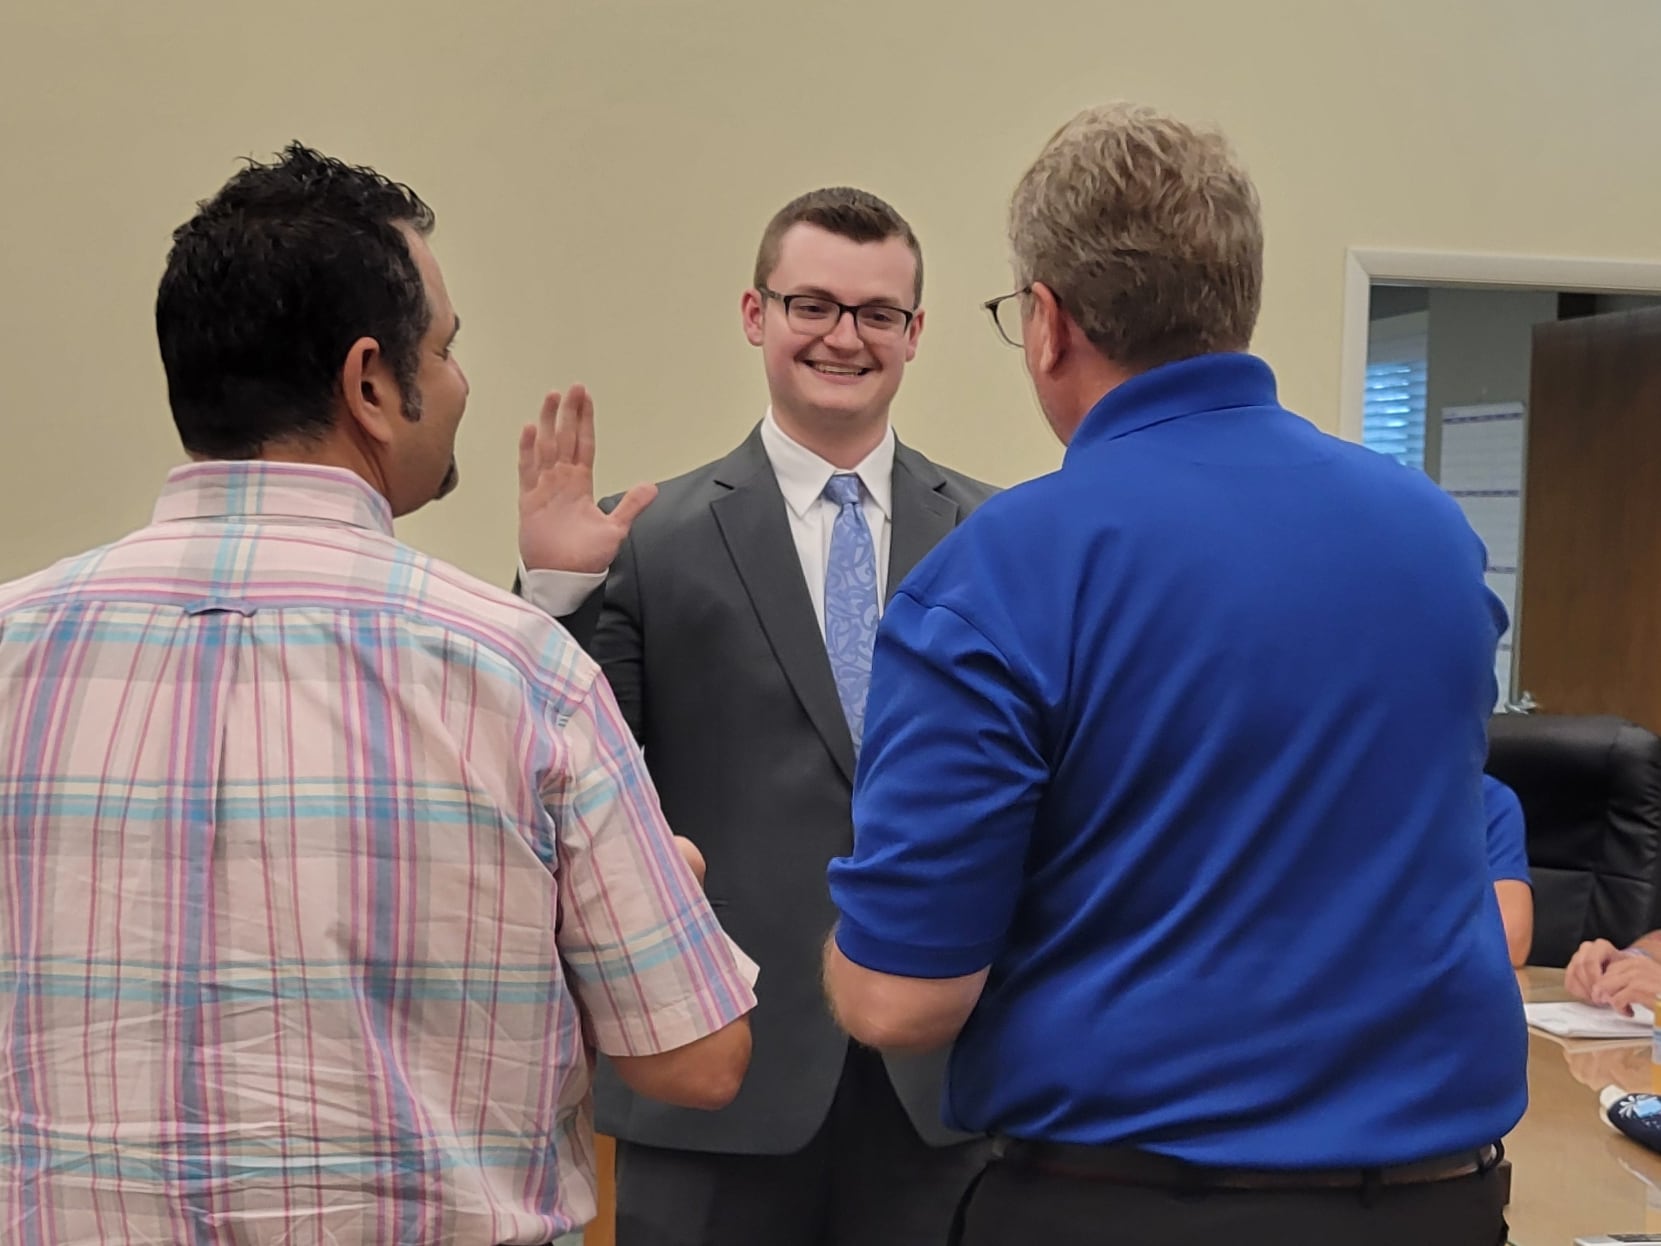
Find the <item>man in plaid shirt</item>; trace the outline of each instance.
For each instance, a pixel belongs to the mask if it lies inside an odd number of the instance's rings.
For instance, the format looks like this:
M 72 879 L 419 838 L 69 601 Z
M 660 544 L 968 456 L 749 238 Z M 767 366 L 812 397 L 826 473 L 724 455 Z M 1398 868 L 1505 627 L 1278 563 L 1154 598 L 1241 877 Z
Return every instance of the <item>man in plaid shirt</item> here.
M 293 144 L 273 163 L 245 168 L 175 234 L 155 313 L 174 420 L 192 462 L 171 472 L 147 528 L 0 589 L 0 1115 L 0 1235 L 17 1246 L 125 1243 L 545 1244 L 592 1217 L 595 1202 L 590 1093 L 593 1051 L 606 1052 L 639 1092 L 690 1106 L 718 1108 L 734 1095 L 748 1060 L 755 965 L 723 935 L 698 885 L 696 849 L 670 835 L 639 753 L 597 668 L 556 623 L 514 597 L 396 541 L 391 522 L 455 486 L 454 439 L 469 387 L 451 348 L 459 324 L 427 240 L 434 216 L 409 189 Z M 651 493 L 640 489 L 610 516 L 592 504 L 592 409 L 579 389 L 550 399 L 521 442 L 522 513 L 607 557 Z

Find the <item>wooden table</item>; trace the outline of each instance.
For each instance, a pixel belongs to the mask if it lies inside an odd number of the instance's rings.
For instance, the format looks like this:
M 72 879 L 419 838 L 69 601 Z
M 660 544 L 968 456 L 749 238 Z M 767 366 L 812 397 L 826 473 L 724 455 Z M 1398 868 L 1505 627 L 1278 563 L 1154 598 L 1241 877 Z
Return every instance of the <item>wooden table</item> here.
M 1631 1091 L 1650 1089 L 1650 1044 L 1643 1040 L 1561 1040 L 1530 1030 L 1528 1071 L 1530 1099 L 1525 1117 L 1504 1143 L 1513 1168 L 1511 1202 L 1508 1212 L 1512 1241 L 1521 1246 L 1568 1246 L 1579 1235 L 1646 1232 L 1661 1233 L 1661 1156 L 1625 1138 L 1607 1124 L 1597 1096 L 1603 1087 L 1613 1083 Z M 1563 1000 L 1562 970 L 1527 968 L 1519 974 L 1525 1000 L 1536 1002 Z
M 1512 1196 L 1507 1214 L 1516 1246 L 1570 1246 L 1575 1236 L 1599 1233 L 1661 1232 L 1661 1156 L 1635 1144 L 1606 1125 L 1598 1100 L 1598 1091 L 1612 1082 L 1632 1091 L 1650 1088 L 1650 1047 L 1648 1041 L 1604 1040 L 1562 1041 L 1531 1031 L 1529 1041 L 1529 1107 L 1523 1120 L 1504 1143 L 1512 1166 Z M 614 1149 L 609 1138 L 599 1140 L 600 1213 L 585 1235 L 585 1246 L 612 1246 L 614 1189 L 611 1179 Z M 1561 970 L 1529 968 L 1518 974 L 1526 1001 L 1566 1000 Z
M 600 1134 L 596 1140 L 596 1163 L 598 1171 L 597 1214 L 587 1227 L 583 1236 L 583 1246 L 615 1246 L 615 1141 L 609 1137 Z

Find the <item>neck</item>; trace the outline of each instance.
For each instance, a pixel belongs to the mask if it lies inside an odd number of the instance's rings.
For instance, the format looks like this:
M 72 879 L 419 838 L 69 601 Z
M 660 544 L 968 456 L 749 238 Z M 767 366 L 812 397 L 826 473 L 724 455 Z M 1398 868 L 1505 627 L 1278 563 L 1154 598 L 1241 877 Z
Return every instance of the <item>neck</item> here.
M 353 472 L 383 497 L 390 499 L 387 480 L 381 465 L 350 438 L 331 433 L 319 441 L 301 440 L 272 442 L 262 447 L 258 456 L 260 460 L 342 468 Z
M 803 418 L 776 404 L 772 408 L 774 418 L 782 431 L 793 440 L 839 469 L 848 470 L 858 466 L 882 441 L 888 430 L 887 410 L 874 415 Z
M 1064 396 L 1059 406 L 1062 418 L 1052 421 L 1052 427 L 1064 445 L 1069 444 L 1086 416 L 1107 395 L 1138 374 L 1098 355 L 1080 361 L 1081 366 L 1061 384 Z

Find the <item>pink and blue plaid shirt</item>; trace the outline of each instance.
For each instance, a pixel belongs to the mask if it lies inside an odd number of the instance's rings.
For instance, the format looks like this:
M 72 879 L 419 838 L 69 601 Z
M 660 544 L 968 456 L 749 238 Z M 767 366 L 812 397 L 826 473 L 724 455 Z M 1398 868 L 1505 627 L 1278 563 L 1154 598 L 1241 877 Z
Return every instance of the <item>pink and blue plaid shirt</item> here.
M 590 1095 L 592 1049 L 623 1056 L 661 1052 L 710 1033 L 752 1009 L 755 966 L 727 940 L 672 843 L 639 753 L 596 666 L 556 623 L 515 598 L 395 541 L 385 500 L 347 471 L 270 463 L 199 463 L 172 472 L 148 528 L 0 590 L 0 1241 L 16 1246 L 140 1243 L 312 1246 L 540 1243 L 591 1218 L 595 1205 Z

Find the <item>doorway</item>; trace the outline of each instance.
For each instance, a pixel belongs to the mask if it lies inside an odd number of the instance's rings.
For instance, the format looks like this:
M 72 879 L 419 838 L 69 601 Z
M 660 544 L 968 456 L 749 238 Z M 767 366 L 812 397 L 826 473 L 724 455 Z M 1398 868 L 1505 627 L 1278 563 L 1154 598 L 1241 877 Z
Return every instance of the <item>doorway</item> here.
M 1630 346 L 1631 318 L 1660 327 L 1661 265 L 1413 253 L 1351 253 L 1346 305 L 1343 433 L 1428 474 L 1455 496 L 1489 549 L 1489 582 L 1513 620 L 1496 668 L 1500 708 L 1533 707 L 1553 712 L 1617 713 L 1661 731 L 1661 616 L 1632 585 L 1631 570 L 1655 560 L 1661 578 L 1661 503 L 1644 473 L 1616 470 L 1625 461 L 1661 460 L 1661 428 L 1648 445 L 1650 420 L 1620 410 L 1647 406 L 1634 369 L 1643 352 Z M 1632 689 L 1614 654 L 1655 653 L 1656 696 Z M 1585 402 L 1587 368 L 1628 372 L 1627 384 L 1605 385 L 1598 404 Z M 1567 352 L 1554 345 L 1566 335 L 1581 346 Z M 1558 378 L 1538 375 L 1544 365 Z

